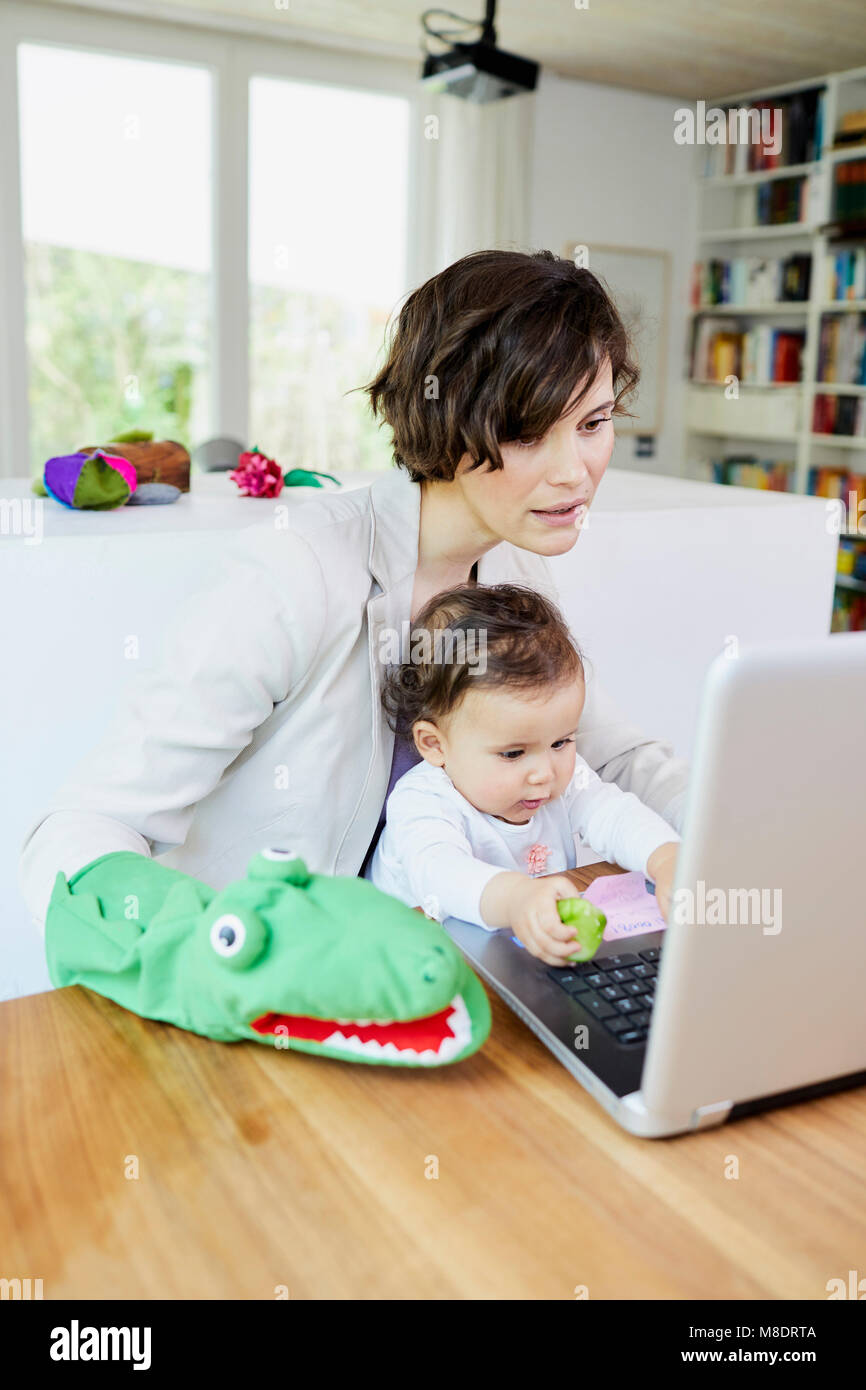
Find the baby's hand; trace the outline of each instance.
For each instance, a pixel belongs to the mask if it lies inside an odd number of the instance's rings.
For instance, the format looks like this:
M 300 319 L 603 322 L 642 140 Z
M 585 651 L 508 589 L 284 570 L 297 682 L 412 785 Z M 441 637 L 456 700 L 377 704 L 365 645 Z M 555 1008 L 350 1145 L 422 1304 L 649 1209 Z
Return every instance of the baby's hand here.
M 574 927 L 566 924 L 560 918 L 557 906 L 558 900 L 576 897 L 577 889 L 566 876 L 553 875 L 540 878 L 524 878 L 521 884 L 513 890 L 511 901 L 512 911 L 511 924 L 513 932 L 532 954 L 551 966 L 562 966 L 579 948 L 575 938 Z
M 649 858 L 647 862 L 647 871 L 654 882 L 656 899 L 662 916 L 667 920 L 670 907 L 670 899 L 672 891 L 680 842 L 668 842 L 658 847 Z

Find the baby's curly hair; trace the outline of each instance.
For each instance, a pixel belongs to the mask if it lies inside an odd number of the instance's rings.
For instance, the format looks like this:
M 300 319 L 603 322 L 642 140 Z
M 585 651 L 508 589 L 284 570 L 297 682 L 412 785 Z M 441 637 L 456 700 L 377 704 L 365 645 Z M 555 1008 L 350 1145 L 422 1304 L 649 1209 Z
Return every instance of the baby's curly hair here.
M 408 736 L 416 722 L 425 719 L 435 722 L 455 711 L 469 690 L 504 687 L 521 692 L 540 692 L 546 687 L 585 677 L 584 658 L 557 606 L 531 588 L 506 583 L 487 586 L 461 585 L 437 594 L 418 614 L 410 634 L 409 659 L 386 668 L 381 697 L 392 730 Z

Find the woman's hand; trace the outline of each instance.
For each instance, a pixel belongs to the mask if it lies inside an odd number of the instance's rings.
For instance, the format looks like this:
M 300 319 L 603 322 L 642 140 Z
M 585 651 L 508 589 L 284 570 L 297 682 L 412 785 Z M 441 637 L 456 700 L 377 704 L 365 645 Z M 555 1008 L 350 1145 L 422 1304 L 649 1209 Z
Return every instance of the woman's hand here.
M 646 868 L 647 875 L 654 881 L 656 897 L 660 911 L 667 922 L 680 842 L 666 842 L 657 848 L 649 857 Z

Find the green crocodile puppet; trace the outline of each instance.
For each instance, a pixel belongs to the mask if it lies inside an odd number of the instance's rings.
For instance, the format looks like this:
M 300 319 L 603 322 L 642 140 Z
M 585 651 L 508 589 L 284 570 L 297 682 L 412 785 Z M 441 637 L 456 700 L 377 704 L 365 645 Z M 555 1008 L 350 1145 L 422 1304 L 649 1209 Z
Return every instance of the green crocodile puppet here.
M 46 952 L 50 977 L 55 986 L 82 984 L 135 1012 L 221 1041 L 249 1040 L 347 1061 L 429 1068 L 459 1061 L 478 1051 L 490 1032 L 491 1014 L 485 990 L 440 925 L 362 879 L 314 874 L 292 849 L 265 849 L 250 861 L 247 877 L 217 891 L 188 875 L 130 851 L 113 852 L 92 861 L 68 880 L 58 871 L 46 918 Z

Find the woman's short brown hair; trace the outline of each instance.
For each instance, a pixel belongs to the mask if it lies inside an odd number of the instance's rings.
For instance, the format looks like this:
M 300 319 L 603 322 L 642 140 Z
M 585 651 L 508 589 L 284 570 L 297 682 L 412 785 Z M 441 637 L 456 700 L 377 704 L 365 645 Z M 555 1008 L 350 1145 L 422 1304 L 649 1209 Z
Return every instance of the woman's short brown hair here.
M 470 689 L 503 688 L 535 694 L 560 683 L 585 677 L 583 657 L 558 607 L 534 590 L 514 583 L 483 586 L 466 584 L 439 593 L 420 611 L 412 627 L 407 660 L 387 667 L 381 697 L 391 728 L 407 736 L 418 719 L 436 721 L 452 713 Z M 474 659 L 483 642 L 484 665 Z
M 393 429 L 393 459 L 415 480 L 452 480 L 462 456 L 469 452 L 475 468 L 486 461 L 492 470 L 503 467 L 499 443 L 540 438 L 562 415 L 578 382 L 584 382 L 583 399 L 607 361 L 611 364 L 617 414 L 628 414 L 621 402 L 640 380 L 628 335 L 611 297 L 596 275 L 545 249 L 530 253 L 487 249 L 463 257 L 410 293 L 391 328 L 385 365 L 363 389 L 369 396 L 372 412 Z

